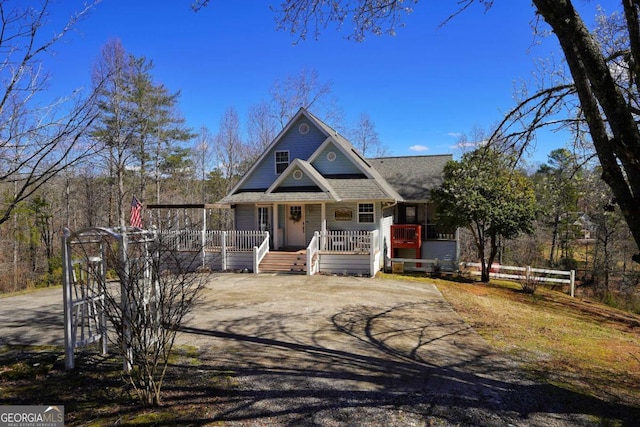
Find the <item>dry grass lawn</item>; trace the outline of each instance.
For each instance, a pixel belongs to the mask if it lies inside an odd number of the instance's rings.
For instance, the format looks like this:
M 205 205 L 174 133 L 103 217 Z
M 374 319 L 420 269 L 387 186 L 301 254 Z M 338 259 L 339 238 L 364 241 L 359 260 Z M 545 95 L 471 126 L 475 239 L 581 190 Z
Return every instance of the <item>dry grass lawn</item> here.
M 517 283 L 505 281 L 493 281 L 487 285 L 477 282 L 467 283 L 438 279 L 434 281 L 446 299 L 464 319 L 493 347 L 517 360 L 535 379 L 606 400 L 623 403 L 636 407 L 640 407 L 640 316 L 621 311 L 595 302 L 571 297 L 561 292 L 539 287 L 533 295 L 523 293 Z M 431 278 L 412 277 L 407 279 L 434 282 Z

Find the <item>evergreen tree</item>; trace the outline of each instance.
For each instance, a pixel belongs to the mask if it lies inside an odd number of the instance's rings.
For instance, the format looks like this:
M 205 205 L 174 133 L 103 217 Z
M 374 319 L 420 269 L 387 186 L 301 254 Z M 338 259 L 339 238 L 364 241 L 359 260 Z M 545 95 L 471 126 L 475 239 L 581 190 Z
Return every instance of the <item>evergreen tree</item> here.
M 512 159 L 496 150 L 487 148 L 480 148 L 474 151 L 464 154 L 460 161 L 451 161 L 445 166 L 443 184 L 432 192 L 432 198 L 437 207 L 437 219 L 441 224 L 452 228 L 465 227 L 472 233 L 479 261 L 481 265 L 481 279 L 484 283 L 489 281 L 490 268 L 498 252 L 501 239 L 513 239 L 521 233 L 532 233 L 536 210 L 535 196 L 530 182 L 524 175 L 511 169 Z
M 93 73 L 109 83 L 100 88 L 100 118 L 93 132 L 93 137 L 102 142 L 103 147 L 107 154 L 110 176 L 117 187 L 116 195 L 118 226 L 126 226 L 125 215 L 128 204 L 125 181 L 133 169 L 137 171 L 137 198 L 145 203 L 150 161 L 156 189 L 156 201 L 160 203 L 162 171 L 162 166 L 176 148 L 176 143 L 189 140 L 193 136 L 189 129 L 184 126 L 184 119 L 175 112 L 180 92 L 171 94 L 164 85 L 154 83 L 151 73 L 153 64 L 144 58 L 136 58 L 126 52 L 119 40 L 112 40 L 103 48 L 102 55 Z M 113 185 L 109 200 L 113 200 Z M 110 215 L 109 225 L 114 225 L 112 220 Z
M 534 180 L 538 202 L 541 208 L 541 216 L 544 221 L 551 226 L 552 238 L 548 262 L 551 267 L 557 264 L 558 248 L 562 251 L 561 258 L 567 260 L 570 256 L 569 252 L 568 229 L 577 218 L 578 184 L 580 173 L 575 157 L 566 149 L 555 149 L 548 155 L 548 163 L 543 164 L 534 175 Z

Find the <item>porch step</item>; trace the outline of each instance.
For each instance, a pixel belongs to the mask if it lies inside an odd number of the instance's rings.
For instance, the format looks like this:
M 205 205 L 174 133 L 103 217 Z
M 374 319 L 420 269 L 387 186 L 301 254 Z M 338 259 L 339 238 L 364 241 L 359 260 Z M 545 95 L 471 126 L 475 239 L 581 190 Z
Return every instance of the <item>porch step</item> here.
M 274 251 L 270 251 L 263 259 L 259 267 L 259 272 L 280 273 L 291 273 L 306 274 L 307 270 L 306 259 L 306 251 L 286 252 Z

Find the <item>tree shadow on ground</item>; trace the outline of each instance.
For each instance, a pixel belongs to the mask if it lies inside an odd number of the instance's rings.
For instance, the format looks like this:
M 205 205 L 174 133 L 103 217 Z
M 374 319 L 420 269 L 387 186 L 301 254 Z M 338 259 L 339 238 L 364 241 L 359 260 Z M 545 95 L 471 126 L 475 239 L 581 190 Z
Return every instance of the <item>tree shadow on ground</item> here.
M 64 344 L 63 338 L 64 324 L 64 317 L 62 307 L 58 304 L 50 304 L 30 309 L 19 308 L 3 310 L 2 331 L 0 334 L 0 345 L 60 345 Z
M 166 386 L 178 395 L 188 393 L 194 396 L 215 396 L 219 410 L 200 420 L 201 424 L 214 421 L 234 423 L 278 420 L 279 425 L 358 425 L 368 417 L 377 417 L 377 424 L 404 425 L 408 419 L 424 422 L 434 421 L 466 425 L 593 425 L 594 418 L 613 420 L 619 425 L 634 426 L 640 417 L 640 408 L 608 401 L 557 386 L 528 380 L 510 360 L 490 352 L 486 344 L 443 302 L 430 301 L 399 304 L 387 307 L 359 306 L 348 307 L 321 322 L 307 322 L 309 316 L 323 317 L 318 312 L 302 315 L 260 314 L 211 325 L 212 329 L 187 327 L 183 333 L 213 339 L 211 348 L 203 354 L 199 374 L 212 376 L 217 372 L 232 372 L 235 386 L 221 388 L 205 383 Z M 316 324 L 315 330 L 305 330 L 300 324 Z

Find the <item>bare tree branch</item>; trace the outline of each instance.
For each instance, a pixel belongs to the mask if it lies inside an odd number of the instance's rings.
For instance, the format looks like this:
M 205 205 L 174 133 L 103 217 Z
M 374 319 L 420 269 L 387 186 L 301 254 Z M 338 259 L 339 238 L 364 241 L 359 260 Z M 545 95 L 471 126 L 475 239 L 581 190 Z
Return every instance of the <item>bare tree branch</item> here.
M 96 2 L 87 5 L 79 12 L 72 16 L 62 30 L 47 38 L 41 38 L 48 14 L 49 1 L 45 0 L 37 8 L 32 6 L 20 6 L 13 3 L 0 2 L 0 49 L 5 55 L 0 64 L 0 77 L 4 84 L 0 94 L 0 182 L 14 184 L 12 197 L 4 202 L 0 208 L 0 224 L 8 220 L 15 207 L 61 171 L 79 161 L 89 154 L 90 149 L 84 137 L 86 130 L 95 118 L 95 100 L 92 94 L 82 100 L 80 91 L 42 106 L 42 96 L 50 77 L 43 70 L 42 62 L 46 54 L 82 19 L 88 14 Z

